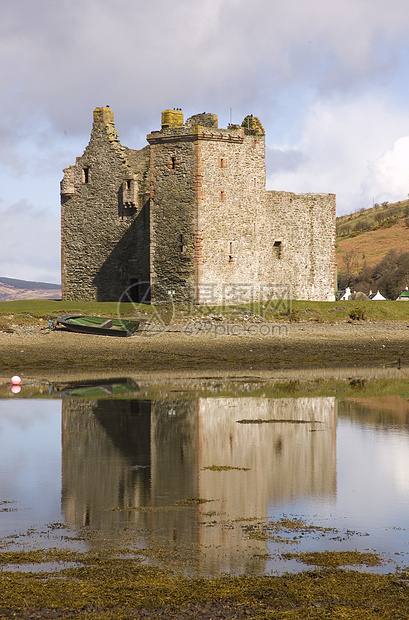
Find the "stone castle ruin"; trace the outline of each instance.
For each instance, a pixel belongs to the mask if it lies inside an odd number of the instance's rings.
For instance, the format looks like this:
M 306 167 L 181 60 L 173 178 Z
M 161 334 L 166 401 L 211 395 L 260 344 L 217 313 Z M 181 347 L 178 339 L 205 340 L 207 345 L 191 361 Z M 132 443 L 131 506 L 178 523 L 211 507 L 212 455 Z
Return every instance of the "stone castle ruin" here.
M 247 116 L 241 125 L 231 124 L 225 129 L 219 128 L 216 114 L 196 114 L 184 122 L 182 110 L 167 110 L 162 113 L 161 129 L 147 134 L 148 145 L 139 151 L 121 145 L 115 128 L 113 113 L 109 107 L 95 108 L 90 142 L 75 164 L 65 169 L 61 187 L 62 227 L 62 294 L 64 300 L 118 301 L 125 292 L 134 301 L 168 301 L 169 296 L 178 303 L 235 303 L 281 298 L 284 288 L 292 299 L 334 300 L 335 278 L 335 194 L 297 194 L 280 191 L 266 191 L 265 132 L 259 118 Z

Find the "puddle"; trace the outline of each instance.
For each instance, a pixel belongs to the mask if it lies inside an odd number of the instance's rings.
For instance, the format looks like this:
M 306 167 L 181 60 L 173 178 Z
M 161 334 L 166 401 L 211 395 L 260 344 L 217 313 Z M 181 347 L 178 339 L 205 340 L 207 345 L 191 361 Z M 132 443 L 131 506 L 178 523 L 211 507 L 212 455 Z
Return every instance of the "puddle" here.
M 352 564 L 358 570 L 385 573 L 409 564 L 409 384 L 406 379 L 354 379 L 293 381 L 242 380 L 235 385 L 215 378 L 189 389 L 187 380 L 181 385 L 122 380 L 62 384 L 30 398 L 0 399 L 0 552 L 57 548 L 76 551 L 133 550 L 143 554 L 144 562 L 185 567 L 186 574 L 268 574 L 303 570 L 312 566 L 299 561 L 327 551 L 337 553 L 380 554 L 382 561 L 380 565 Z M 62 562 L 22 563 L 3 564 L 0 570 L 61 571 Z

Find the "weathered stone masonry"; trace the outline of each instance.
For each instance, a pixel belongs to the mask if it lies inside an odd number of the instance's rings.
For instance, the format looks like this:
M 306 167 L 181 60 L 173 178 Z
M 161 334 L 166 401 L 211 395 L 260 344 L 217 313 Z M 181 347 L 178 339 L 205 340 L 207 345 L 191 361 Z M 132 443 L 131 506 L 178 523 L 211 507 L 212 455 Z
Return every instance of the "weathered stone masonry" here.
M 96 108 L 90 141 L 82 156 L 77 158 L 75 165 L 65 169 L 61 187 L 62 223 L 62 287 L 64 300 L 116 301 L 130 285 L 129 295 L 136 300 L 165 300 L 171 294 L 176 301 L 187 303 L 248 302 L 250 287 L 252 297 L 279 294 L 282 286 L 289 286 L 291 297 L 297 299 L 333 300 L 335 281 L 335 196 L 331 194 L 301 194 L 265 190 L 265 132 L 259 120 L 252 116 L 246 117 L 241 125 L 230 125 L 225 129 L 218 128 L 217 115 L 202 113 L 184 121 L 181 109 L 162 112 L 162 128 L 147 135 L 148 145 L 140 151 L 120 145 L 110 107 Z

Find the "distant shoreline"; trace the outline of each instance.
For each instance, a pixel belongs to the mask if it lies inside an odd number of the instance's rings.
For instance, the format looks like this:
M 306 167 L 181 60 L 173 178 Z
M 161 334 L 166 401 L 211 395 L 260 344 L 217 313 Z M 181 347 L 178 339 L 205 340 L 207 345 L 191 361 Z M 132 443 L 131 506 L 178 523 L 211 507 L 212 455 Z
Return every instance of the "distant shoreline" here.
M 61 289 L 61 284 L 57 283 L 53 283 L 32 281 L 28 281 L 19 279 L 4 277 L 0 277 L 0 284 L 2 283 L 22 289 Z
M 10 302 L 22 300 L 61 299 L 61 285 L 59 284 L 40 282 L 35 282 L 10 278 L 4 277 L 0 277 L 0 301 L 10 301 Z

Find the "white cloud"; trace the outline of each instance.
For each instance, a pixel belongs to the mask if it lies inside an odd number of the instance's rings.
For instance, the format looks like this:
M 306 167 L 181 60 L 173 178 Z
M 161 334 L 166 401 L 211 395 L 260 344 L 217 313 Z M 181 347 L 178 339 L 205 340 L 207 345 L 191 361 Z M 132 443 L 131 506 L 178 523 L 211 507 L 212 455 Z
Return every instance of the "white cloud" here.
M 55 222 L 59 211 L 58 190 L 63 168 L 76 160 L 88 142 L 94 107 L 111 104 L 122 143 L 135 148 L 143 147 L 146 134 L 159 126 L 161 109 L 182 107 L 186 116 L 205 110 L 219 114 L 220 122 L 225 127 L 232 107 L 234 122 L 240 122 L 248 112 L 259 116 L 267 132 L 270 187 L 295 191 L 336 192 L 340 212 L 368 206 L 379 196 L 398 197 L 405 186 L 405 148 L 398 142 L 409 135 L 409 118 L 406 107 L 409 85 L 407 72 L 409 5 L 398 0 L 286 0 L 203 0 L 199 3 L 191 0 L 115 0 L 40 0 L 3 2 L 0 26 L 0 79 L 3 87 L 0 93 L 0 203 L 6 206 L 25 200 L 36 206 L 44 205 Z M 33 245 L 20 245 L 17 277 L 23 273 L 23 257 L 31 270 Z M 49 258 L 50 273 L 59 259 L 59 233 Z M 47 223 L 37 229 L 39 245 L 47 243 Z M 0 247 L 5 234 L 0 212 Z M 0 276 L 6 267 L 0 261 Z
M 400 69 L 396 50 L 406 42 L 405 25 L 409 16 L 409 7 L 395 0 L 388 3 L 378 0 L 376 9 L 369 0 L 324 0 L 275 2 L 270 0 L 254 0 L 250 5 L 245 0 L 204 0 L 200 3 L 189 0 L 138 2 L 134 0 L 121 0 L 114 3 L 103 0 L 59 0 L 39 0 L 35 3 L 16 0 L 5 8 L 0 27 L 0 73 L 3 84 L 8 84 L 2 96 L 4 106 L 26 133 L 37 111 L 44 113 L 58 129 L 76 133 L 86 131 L 89 109 L 109 103 L 116 111 L 126 115 L 126 123 L 145 124 L 164 106 L 234 107 L 251 106 L 262 109 L 285 97 L 285 90 L 295 85 L 325 93 L 366 89 L 370 80 L 389 79 Z
M 289 152 L 295 164 L 291 169 L 271 170 L 268 179 L 268 188 L 299 192 L 336 193 L 338 214 L 350 212 L 358 208 L 372 206 L 373 200 L 398 200 L 406 197 L 409 185 L 408 140 L 400 136 L 401 132 L 409 129 L 407 117 L 389 111 L 386 98 L 363 97 L 349 100 L 321 99 L 311 106 L 298 143 L 274 145 L 284 153 Z
M 409 135 L 396 140 L 392 147 L 385 152 L 373 165 L 370 171 L 370 175 L 374 183 L 379 189 L 379 194 L 385 195 L 385 199 L 390 199 L 390 197 L 400 196 L 406 198 L 409 191 Z

